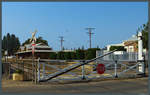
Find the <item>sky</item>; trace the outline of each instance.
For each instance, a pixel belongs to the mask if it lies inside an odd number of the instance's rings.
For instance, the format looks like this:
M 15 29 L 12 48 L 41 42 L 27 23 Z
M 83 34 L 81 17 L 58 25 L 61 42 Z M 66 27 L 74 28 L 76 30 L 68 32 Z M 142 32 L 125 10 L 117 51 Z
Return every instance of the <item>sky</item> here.
M 63 46 L 68 49 L 82 47 L 83 45 L 85 49 L 89 48 L 89 35 L 87 34 L 88 30 L 84 29 L 89 27 L 96 28 L 91 32 L 95 33 L 92 36 L 92 48 L 99 46 L 101 49 L 110 44 L 115 44 L 120 43 L 125 40 L 126 40 L 136 33 L 137 29 L 148 21 L 148 2 L 25 2 L 20 2 L 22 3 L 16 2 L 2 2 L 2 36 L 6 35 L 7 33 L 14 34 L 18 37 L 21 43 L 22 43 L 26 40 L 31 37 L 31 33 L 37 30 L 36 38 L 40 36 L 44 39 L 48 41 L 49 46 L 53 48 L 53 50 L 60 50 L 60 40 L 59 36 L 64 36 Z

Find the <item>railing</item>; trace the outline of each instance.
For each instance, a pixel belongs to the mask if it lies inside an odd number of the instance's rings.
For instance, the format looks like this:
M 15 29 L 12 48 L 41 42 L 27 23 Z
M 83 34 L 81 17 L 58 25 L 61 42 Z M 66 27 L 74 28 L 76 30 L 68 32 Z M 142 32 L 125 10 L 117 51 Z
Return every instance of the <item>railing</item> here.
M 138 53 L 136 52 L 124 52 L 121 54 L 115 54 L 113 53 L 102 58 L 100 59 L 103 60 L 113 60 L 117 59 L 119 61 L 137 61 L 138 59 Z M 108 52 L 109 51 L 100 50 L 102 51 L 96 51 L 96 56 L 100 56 Z M 145 58 L 146 61 L 148 57 L 148 54 L 147 53 L 143 53 L 143 55 Z

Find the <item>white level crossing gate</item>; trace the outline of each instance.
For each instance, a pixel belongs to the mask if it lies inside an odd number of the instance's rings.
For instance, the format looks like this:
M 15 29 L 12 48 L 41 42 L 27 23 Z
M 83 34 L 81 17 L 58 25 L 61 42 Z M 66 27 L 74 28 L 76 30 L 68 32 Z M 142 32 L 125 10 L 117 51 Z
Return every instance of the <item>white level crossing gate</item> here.
M 91 60 L 81 61 L 79 61 L 75 63 L 70 65 L 66 63 L 67 64 L 61 63 L 53 63 L 49 60 L 44 60 L 40 59 L 38 60 L 37 77 L 38 82 L 54 81 L 67 80 L 72 80 L 70 81 L 79 80 L 85 80 L 109 78 L 126 77 L 136 77 L 138 69 L 137 68 L 139 63 L 134 61 L 128 61 L 130 62 L 124 61 L 105 61 L 100 59 L 110 54 L 116 51 L 117 50 L 115 50 L 106 54 L 95 58 Z M 102 74 L 98 74 L 96 68 L 97 64 L 101 64 L 99 63 L 104 64 L 105 68 L 105 72 Z

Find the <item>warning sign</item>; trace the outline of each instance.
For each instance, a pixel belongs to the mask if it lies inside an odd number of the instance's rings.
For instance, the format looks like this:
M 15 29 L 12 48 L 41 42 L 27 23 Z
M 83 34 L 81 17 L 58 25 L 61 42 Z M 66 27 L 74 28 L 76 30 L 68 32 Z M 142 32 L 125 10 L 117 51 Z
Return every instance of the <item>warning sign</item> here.
M 97 73 L 102 74 L 105 72 L 105 65 L 103 64 L 98 64 L 97 69 Z

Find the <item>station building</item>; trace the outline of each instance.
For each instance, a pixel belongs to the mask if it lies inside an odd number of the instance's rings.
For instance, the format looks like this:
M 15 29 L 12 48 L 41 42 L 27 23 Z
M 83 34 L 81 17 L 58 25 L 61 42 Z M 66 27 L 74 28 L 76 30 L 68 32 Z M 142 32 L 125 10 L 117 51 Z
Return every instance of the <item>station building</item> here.
M 46 45 L 40 44 L 41 45 L 36 45 L 34 51 L 34 58 L 38 59 L 37 58 L 45 59 L 49 59 L 50 54 L 55 51 L 51 50 L 53 49 L 51 48 L 50 47 Z M 21 46 L 17 53 L 16 52 L 16 57 L 19 59 L 27 59 L 32 58 L 32 45 L 30 44 L 26 44 L 28 45 Z

